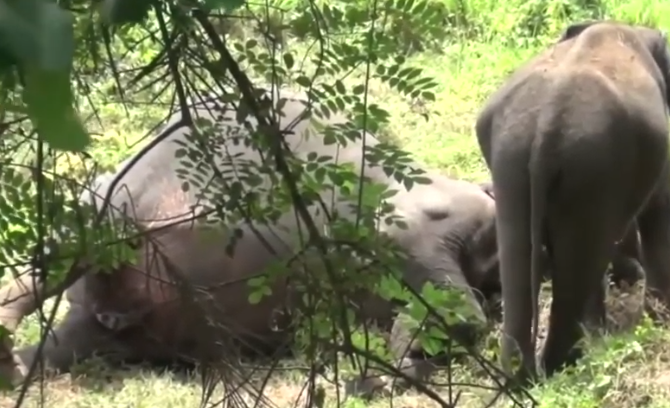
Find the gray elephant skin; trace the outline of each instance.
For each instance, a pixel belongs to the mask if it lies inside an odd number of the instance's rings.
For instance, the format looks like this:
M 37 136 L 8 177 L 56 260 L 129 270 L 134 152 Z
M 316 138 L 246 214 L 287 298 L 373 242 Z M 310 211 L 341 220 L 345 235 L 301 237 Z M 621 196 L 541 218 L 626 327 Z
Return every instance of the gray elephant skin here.
M 611 262 L 608 272 L 608 277 L 603 284 L 607 285 L 610 281 L 616 288 L 623 289 L 625 286 L 632 287 L 643 278 L 644 274 L 641 257 L 640 240 L 637 226 L 636 224 L 628 230 L 624 238 L 617 243 L 615 255 Z M 542 279 L 549 280 L 551 276 L 551 272 L 548 264 L 548 256 L 546 252 L 546 247 L 543 246 L 543 250 L 544 262 L 547 264 L 542 271 Z M 493 189 L 493 183 L 489 181 L 479 183 L 481 189 L 488 195 L 495 200 L 495 195 Z M 601 312 L 600 306 L 593 305 L 599 308 L 594 312 Z M 600 300 L 596 294 L 594 301 Z
M 581 351 L 576 345 L 583 334 L 581 324 L 588 321 L 594 296 L 604 299 L 602 283 L 605 271 L 616 250 L 616 243 L 638 224 L 647 289 L 667 305 L 670 294 L 670 201 L 668 197 L 668 89 L 669 57 L 665 34 L 657 30 L 607 21 L 572 24 L 556 43 L 515 71 L 487 101 L 476 121 L 476 133 L 480 147 L 491 173 L 496 204 L 497 231 L 503 299 L 503 327 L 501 360 L 506 371 L 524 382 L 537 374 L 534 348 L 537 325 L 537 300 L 543 245 L 547 248 L 550 259 L 553 298 L 548 333 L 541 359 L 547 377 L 579 358 Z M 522 364 L 517 372 L 511 363 L 516 355 Z M 599 305 L 601 315 L 605 311 L 601 301 Z
M 61 371 L 68 371 L 72 364 L 95 353 L 113 360 L 129 359 L 156 360 L 182 359 L 200 361 L 214 359 L 227 352 L 233 339 L 252 348 L 273 351 L 291 341 L 290 316 L 274 313 L 290 307 L 292 296 L 296 295 L 284 279 L 274 283 L 271 295 L 254 304 L 249 303 L 248 279 L 262 273 L 274 260 L 289 260 L 299 248 L 294 244 L 297 227 L 296 216 L 289 210 L 274 225 L 250 224 L 237 225 L 244 231 L 231 257 L 224 250 L 230 239 L 231 227 L 209 228 L 189 221 L 174 225 L 176 220 L 190 218 L 200 190 L 194 185 L 186 192 L 182 190 L 183 180 L 177 176 L 180 165 L 174 154 L 187 139 L 188 129 L 181 128 L 144 155 L 120 181 L 111 201 L 113 207 L 126 209 L 158 246 L 180 277 L 198 289 L 191 298 L 180 297 L 174 279 L 167 270 L 166 263 L 143 238 L 138 245 L 138 265 L 121 265 L 110 273 L 87 273 L 66 292 L 72 307 L 44 346 L 43 357 L 49 366 Z M 433 184 L 416 185 L 409 191 L 384 173 L 381 167 L 366 166 L 365 175 L 374 181 L 384 183 L 400 191 L 391 199 L 397 214 L 405 218 L 408 230 L 386 225 L 384 231 L 410 255 L 404 269 L 404 280 L 418 291 L 427 280 L 439 287 L 460 287 L 468 293 L 479 320 L 471 326 L 478 327 L 486 319 L 474 290 L 495 291 L 498 280 L 494 202 L 477 185 L 428 172 Z M 311 152 L 338 158 L 340 163 L 350 163 L 360 170 L 363 143 L 350 142 L 347 146 L 325 145 L 308 121 L 302 120 L 285 139 L 295 155 L 304 158 Z M 399 359 L 404 357 L 410 338 L 400 323 L 393 323 L 394 312 L 391 303 L 366 295 L 361 301 L 361 318 L 372 319 L 391 327 L 391 347 Z M 227 109 L 219 123 L 225 142 L 217 151 L 251 160 L 261 160 L 258 152 L 233 141 L 234 133 L 243 138 L 246 134 L 234 120 L 234 111 Z M 303 104 L 299 95 L 283 92 L 281 96 L 287 99 L 280 125 L 284 128 L 303 112 Z M 407 359 L 419 364 L 407 371 L 408 375 L 427 375 L 430 366 L 420 364 L 417 344 L 412 344 Z M 101 201 L 114 177 L 107 175 L 97 179 L 97 194 L 85 199 Z M 33 345 L 15 351 L 22 364 L 28 365 L 35 359 L 37 347 Z M 323 214 L 310 206 L 311 215 L 319 229 L 327 223 Z M 23 317 L 26 306 L 11 306 L 18 319 Z M 343 123 L 344 117 L 334 116 L 327 120 L 329 124 Z M 369 133 L 365 139 L 368 146 L 380 143 Z M 212 116 L 201 106 L 195 112 L 202 117 Z M 233 162 L 220 159 L 220 168 L 230 168 Z M 336 210 L 343 215 L 349 207 L 336 203 Z M 164 126 L 169 127 L 181 118 L 177 114 Z M 3 288 L 4 293 L 18 290 L 16 282 L 10 289 Z M 203 171 L 204 180 L 213 175 Z M 130 164 L 128 159 L 119 170 Z M 305 137 L 308 128 L 313 135 Z

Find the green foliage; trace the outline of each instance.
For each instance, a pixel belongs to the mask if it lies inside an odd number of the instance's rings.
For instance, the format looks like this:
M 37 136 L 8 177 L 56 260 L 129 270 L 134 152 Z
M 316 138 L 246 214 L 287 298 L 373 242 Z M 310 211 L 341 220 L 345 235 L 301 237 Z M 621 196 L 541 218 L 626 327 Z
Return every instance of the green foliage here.
M 41 194 L 37 194 L 36 184 L 23 173 L 15 171 L 11 166 L 3 166 L 3 170 L 0 174 L 0 242 L 4 243 L 0 248 L 0 264 L 8 266 L 25 266 L 27 259 L 32 259 L 34 245 L 46 238 L 47 252 L 53 251 L 49 267 L 51 271 L 48 284 L 58 284 L 72 264 L 73 256 L 86 254 L 90 261 L 104 268 L 113 268 L 121 262 L 132 260 L 134 255 L 125 245 L 107 246 L 137 232 L 122 225 L 104 223 L 96 228 L 92 228 L 92 222 L 95 218 L 94 208 L 72 199 L 79 196 L 81 190 L 71 183 L 59 182 L 50 176 L 42 177 Z M 42 211 L 38 209 L 40 198 Z
M 203 8 L 210 11 L 219 9 L 223 9 L 226 11 L 232 11 L 239 8 L 245 4 L 244 0 L 203 0 Z
M 654 325 L 650 318 L 645 317 L 635 329 L 628 333 L 590 340 L 590 353 L 580 360 L 576 366 L 570 367 L 555 377 L 550 382 L 538 386 L 534 391 L 536 395 L 541 396 L 542 407 L 583 407 L 600 406 L 605 401 L 616 395 L 626 378 L 632 379 L 639 374 L 639 368 L 630 373 L 631 365 L 645 366 L 647 360 L 657 358 L 645 350 L 645 345 L 662 344 L 667 343 L 667 331 Z M 634 395 L 627 395 L 627 401 L 636 399 Z M 644 401 L 647 397 L 641 394 L 638 399 Z
M 90 140 L 73 107 L 74 98 L 71 90 L 70 79 L 74 50 L 73 18 L 70 12 L 62 9 L 56 4 L 47 0 L 32 0 L 20 1 L 2 0 L 0 4 L 0 55 L 4 60 L 0 62 L 2 83 L 0 91 L 5 95 L 16 88 L 14 75 L 18 74 L 22 76 L 23 100 L 27 113 L 43 139 L 55 148 L 74 151 L 81 151 L 87 146 Z M 24 108 L 20 106 L 4 106 L 7 112 L 23 112 Z

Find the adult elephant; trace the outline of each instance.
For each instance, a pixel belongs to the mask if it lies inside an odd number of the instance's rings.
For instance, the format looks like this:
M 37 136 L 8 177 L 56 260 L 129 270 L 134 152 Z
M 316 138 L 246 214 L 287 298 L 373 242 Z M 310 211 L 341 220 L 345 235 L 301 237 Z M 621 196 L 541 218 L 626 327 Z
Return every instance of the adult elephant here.
M 506 370 L 512 373 L 511 360 L 520 351 L 522 366 L 518 373 L 523 380 L 536 373 L 534 346 L 537 326 L 537 299 L 542 247 L 546 245 L 550 259 L 553 298 L 548 333 L 542 360 L 547 376 L 576 360 L 581 352 L 575 345 L 582 334 L 580 322 L 584 321 L 590 295 L 602 290 L 603 275 L 615 252 L 615 244 L 630 231 L 636 219 L 639 225 L 648 289 L 667 304 L 670 293 L 670 202 L 668 198 L 668 80 L 670 61 L 665 34 L 657 30 L 608 21 L 573 24 L 567 28 L 558 42 L 513 73 L 503 86 L 491 96 L 477 119 L 476 132 L 479 144 L 492 175 L 497 212 L 497 228 L 504 307 L 502 350 L 501 357 Z
M 301 248 L 298 237 L 301 224 L 290 208 L 272 223 L 240 222 L 241 236 L 233 234 L 231 225 L 194 223 L 192 219 L 203 199 L 199 186 L 216 179 L 217 174 L 235 174 L 232 169 L 243 171 L 242 163 L 261 163 L 261 155 L 239 140 L 248 134 L 235 120 L 236 112 L 229 106 L 211 114 L 206 105 L 195 108 L 196 117 L 217 118 L 217 134 L 208 138 L 210 151 L 215 152 L 218 172 L 207 166 L 198 166 L 201 182 L 182 189 L 184 166 L 175 157 L 179 149 L 195 143 L 188 128 L 182 126 L 140 158 L 126 161 L 115 176 L 108 175 L 99 179 L 96 189 L 101 197 L 109 193 L 114 179 L 120 179 L 111 197 L 111 207 L 125 209 L 139 225 L 144 235 L 132 246 L 138 252 L 137 265 L 124 264 L 108 273 L 90 273 L 100 269 L 87 265 L 83 275 L 67 291 L 72 306 L 44 347 L 43 358 L 50 367 L 66 372 L 75 361 L 97 353 L 114 360 L 125 359 L 161 360 L 181 358 L 199 361 L 215 359 L 230 351 L 231 339 L 259 348 L 274 350 L 291 339 L 290 310 L 298 294 L 286 280 L 304 271 L 294 262 L 290 275 L 272 283 L 272 293 L 256 304 L 250 304 L 248 279 L 260 275 L 276 261 L 287 263 Z M 495 204 L 477 185 L 429 173 L 432 183 L 416 185 L 409 191 L 379 167 L 366 164 L 363 170 L 366 177 L 375 182 L 385 184 L 399 191 L 390 201 L 395 205 L 395 215 L 403 217 L 408 229 L 382 223 L 381 229 L 410 256 L 402 267 L 404 281 L 418 291 L 428 280 L 439 287 L 458 287 L 465 291 L 475 316 L 474 321 L 457 328 L 456 333 L 469 334 L 486 319 L 473 292 L 497 275 L 497 250 L 495 238 Z M 360 140 L 343 146 L 325 143 L 308 120 L 300 119 L 304 109 L 304 97 L 283 90 L 281 96 L 285 101 L 280 126 L 285 128 L 294 121 L 298 124 L 284 138 L 295 156 L 304 159 L 315 153 L 361 169 L 363 147 Z M 15 329 L 22 318 L 36 308 L 34 294 L 46 291 L 42 285 L 33 290 L 28 276 L 3 287 L 0 299 L 6 299 L 0 313 L 6 328 Z M 430 364 L 421 361 L 418 344 L 412 342 L 407 329 L 398 319 L 391 329 L 391 346 L 398 358 L 417 365 L 407 368 L 406 373 L 416 377 L 430 373 Z M 394 316 L 392 304 L 368 293 L 360 298 L 359 317 L 391 325 Z M 332 203 L 340 216 L 355 217 L 349 202 L 340 200 L 333 191 L 323 194 L 324 202 Z M 37 357 L 37 345 L 16 350 L 15 358 L 23 369 Z M 316 203 L 307 207 L 317 228 L 322 231 L 329 221 Z M 363 379 L 357 387 L 362 393 L 380 385 L 378 381 Z M 194 290 L 183 296 L 178 282 L 187 281 Z M 344 123 L 345 117 L 333 115 L 327 120 L 329 125 Z M 365 145 L 379 147 L 379 142 L 368 133 Z M 229 255 L 225 250 L 233 235 L 236 239 L 233 253 Z M 183 118 L 176 114 L 165 127 L 170 129 Z M 270 178 L 265 177 L 255 191 L 271 184 Z M 95 194 L 82 199 L 101 203 L 99 196 Z M 226 193 L 226 187 L 218 183 L 217 192 Z M 275 313 L 288 307 L 288 315 Z

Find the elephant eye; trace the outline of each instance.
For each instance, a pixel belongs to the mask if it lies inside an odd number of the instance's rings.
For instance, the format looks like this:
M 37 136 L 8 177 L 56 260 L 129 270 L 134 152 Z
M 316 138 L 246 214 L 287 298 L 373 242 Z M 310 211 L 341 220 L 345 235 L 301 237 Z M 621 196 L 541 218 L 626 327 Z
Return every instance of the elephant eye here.
M 135 237 L 133 238 L 129 238 L 124 241 L 126 245 L 132 249 L 132 250 L 136 250 L 140 248 L 141 244 L 141 240 L 140 237 Z
M 447 209 L 445 208 L 440 209 L 434 208 L 429 208 L 431 209 L 426 209 L 425 208 L 424 213 L 430 220 L 434 221 L 438 221 L 443 220 L 449 217 L 450 215 Z

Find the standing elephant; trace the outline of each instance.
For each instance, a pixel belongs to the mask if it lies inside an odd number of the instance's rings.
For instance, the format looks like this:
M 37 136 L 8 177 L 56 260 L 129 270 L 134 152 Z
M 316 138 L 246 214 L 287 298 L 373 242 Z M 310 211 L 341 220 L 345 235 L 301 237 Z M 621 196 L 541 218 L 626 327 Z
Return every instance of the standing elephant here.
M 284 346 L 291 337 L 290 309 L 297 294 L 284 278 L 272 283 L 272 293 L 256 304 L 250 304 L 247 280 L 261 274 L 276 261 L 287 262 L 301 249 L 297 242 L 300 224 L 292 210 L 285 212 L 274 224 L 240 223 L 243 234 L 237 238 L 234 252 L 230 255 L 224 250 L 231 240 L 231 226 L 194 223 L 192 218 L 202 200 L 202 189 L 194 183 L 186 190 L 179 175 L 184 168 L 175 157 L 182 146 L 192 144 L 188 129 L 182 126 L 132 164 L 134 159 L 127 160 L 116 174 L 99 177 L 94 193 L 81 199 L 100 203 L 116 178 L 121 178 L 111 197 L 111 207 L 124 208 L 139 225 L 144 234 L 138 242 L 130 243 L 137 252 L 137 264 L 124 264 L 108 273 L 94 273 L 98 268 L 88 265 L 85 274 L 67 290 L 71 308 L 43 348 L 43 360 L 55 370 L 67 371 L 75 361 L 98 353 L 114 360 L 138 359 L 155 360 L 183 359 L 200 361 L 215 359 L 227 352 L 231 341 L 271 351 Z M 467 293 L 477 321 L 463 324 L 456 332 L 469 333 L 486 319 L 472 290 L 484 287 L 498 273 L 494 202 L 476 185 L 428 172 L 432 183 L 416 185 L 409 191 L 378 167 L 365 165 L 365 176 L 400 191 L 390 200 L 395 206 L 395 214 L 404 218 L 408 229 L 385 225 L 380 228 L 409 255 L 402 269 L 404 281 L 418 291 L 428 280 L 439 287 L 459 287 Z M 361 140 L 342 146 L 323 143 L 308 120 L 301 120 L 285 138 L 293 154 L 304 159 L 314 153 L 351 164 L 360 172 L 363 152 Z M 227 106 L 217 118 L 220 134 L 213 136 L 217 164 L 222 174 L 234 167 L 240 170 L 243 159 L 260 164 L 260 154 L 238 139 L 248 133 L 234 121 L 236 112 Z M 15 328 L 23 317 L 35 310 L 35 293 L 46 290 L 41 286 L 32 288 L 29 275 L 11 283 L 0 290 L 0 299 L 4 299 L 0 313 L 6 327 Z M 390 325 L 393 320 L 392 303 L 368 294 L 361 298 L 359 317 Z M 419 349 L 400 322 L 392 326 L 391 347 L 399 358 L 421 363 Z M 304 97 L 283 91 L 281 97 L 286 99 L 280 124 L 282 128 L 299 118 L 304 109 Z M 14 351 L 21 367 L 29 366 L 37 356 L 37 344 Z M 332 192 L 323 194 L 324 202 L 333 203 L 340 216 L 355 217 L 348 202 L 338 201 Z M 318 229 L 323 230 L 329 221 L 316 204 L 307 206 Z M 430 365 L 422 364 L 407 370 L 408 375 L 418 376 L 429 373 Z M 199 170 L 202 181 L 215 178 L 214 171 L 202 165 Z M 206 107 L 200 105 L 195 112 L 198 117 L 213 118 Z M 186 281 L 194 289 L 185 297 L 178 282 Z M 342 123 L 346 118 L 332 115 L 327 124 Z M 176 114 L 165 127 L 170 128 L 183 118 Z M 366 138 L 367 146 L 380 145 L 369 133 Z M 301 266 L 293 264 L 292 277 L 302 272 Z M 376 385 L 363 379 L 360 390 Z M 263 181 L 268 186 L 272 181 L 266 177 Z M 289 314 L 276 314 L 287 308 Z
M 510 362 L 517 351 L 521 353 L 519 379 L 528 379 L 536 373 L 534 346 L 537 329 L 538 290 L 543 244 L 550 258 L 553 297 L 548 335 L 542 357 L 545 373 L 550 375 L 579 357 L 580 351 L 575 345 L 582 335 L 580 323 L 585 320 L 590 296 L 603 290 L 601 283 L 608 264 L 615 254 L 616 244 L 638 221 L 648 288 L 667 305 L 670 294 L 670 213 L 668 165 L 668 110 L 670 59 L 665 34 L 657 30 L 614 22 L 587 22 L 569 26 L 558 42 L 512 74 L 505 84 L 491 96 L 477 119 L 476 132 L 479 144 L 492 175 L 497 214 L 497 228 L 504 307 L 502 362 L 507 372 L 514 372 Z

